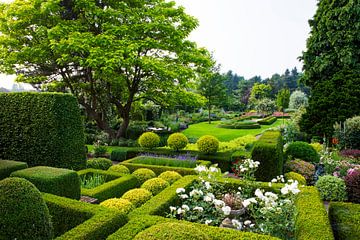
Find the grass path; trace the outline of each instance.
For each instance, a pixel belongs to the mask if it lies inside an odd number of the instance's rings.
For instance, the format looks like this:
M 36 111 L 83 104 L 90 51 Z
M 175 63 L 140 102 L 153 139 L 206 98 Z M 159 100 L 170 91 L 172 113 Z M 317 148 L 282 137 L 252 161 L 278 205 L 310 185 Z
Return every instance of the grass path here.
M 271 125 L 261 125 L 261 128 L 257 129 L 232 129 L 218 128 L 217 126 L 221 121 L 214 121 L 209 126 L 208 122 L 204 122 L 190 125 L 188 126 L 190 127 L 182 132 L 189 138 L 198 138 L 204 135 L 212 135 L 216 137 L 221 141 L 229 141 L 238 137 L 248 135 L 252 135 L 256 136 L 256 135 L 260 134 L 267 129 L 270 128 L 276 127 L 281 125 L 283 121 L 282 119 L 278 119 L 276 122 Z

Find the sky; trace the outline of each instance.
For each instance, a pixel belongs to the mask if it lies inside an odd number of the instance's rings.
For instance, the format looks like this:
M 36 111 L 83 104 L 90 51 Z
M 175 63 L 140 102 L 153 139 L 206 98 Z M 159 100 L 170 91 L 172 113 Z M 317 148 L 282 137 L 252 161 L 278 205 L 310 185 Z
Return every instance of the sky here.
M 317 0 L 174 0 L 177 4 L 185 7 L 185 12 L 193 16 L 199 20 L 199 26 L 190 34 L 189 39 L 196 42 L 198 46 L 207 48 L 213 55 L 217 63 L 221 65 L 221 72 L 226 72 L 230 70 L 247 79 L 257 75 L 263 78 L 270 77 L 275 73 L 283 73 L 287 68 L 291 69 L 296 66 L 301 71 L 302 65 L 298 58 L 306 48 L 306 40 L 309 35 L 310 29 L 307 21 L 315 15 Z M 11 89 L 12 84 L 11 77 L 0 75 L 0 87 L 4 86 Z M 0 0 L 9 2 L 10 0 Z

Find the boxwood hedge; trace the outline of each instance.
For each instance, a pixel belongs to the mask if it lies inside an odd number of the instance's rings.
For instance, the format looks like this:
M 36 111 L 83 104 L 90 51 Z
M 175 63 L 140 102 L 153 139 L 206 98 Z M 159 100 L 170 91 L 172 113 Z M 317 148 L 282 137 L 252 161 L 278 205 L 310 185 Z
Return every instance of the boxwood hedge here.
M 360 233 L 360 204 L 349 203 L 339 202 L 331 202 L 329 208 L 329 215 L 330 219 L 336 239 L 343 240 L 355 240 L 359 239 Z
M 0 180 L 5 178 L 9 177 L 12 172 L 22 169 L 24 169 L 28 167 L 27 163 L 23 162 L 14 161 L 8 160 L 0 160 Z

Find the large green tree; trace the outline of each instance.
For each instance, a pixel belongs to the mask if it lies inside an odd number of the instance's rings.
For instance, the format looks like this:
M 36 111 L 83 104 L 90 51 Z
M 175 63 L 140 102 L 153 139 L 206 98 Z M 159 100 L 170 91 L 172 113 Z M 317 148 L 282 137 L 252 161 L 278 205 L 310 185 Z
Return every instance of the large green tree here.
M 336 121 L 343 121 L 347 118 L 360 114 L 360 49 L 360 0 L 324 0 L 318 2 L 318 8 L 313 19 L 309 21 L 311 29 L 311 34 L 307 42 L 307 49 L 303 54 L 301 58 L 304 64 L 304 73 L 303 80 L 307 86 L 311 87 L 311 93 L 306 113 L 304 114 L 300 123 L 301 130 L 313 135 L 332 137 L 333 125 Z
M 183 7 L 176 7 L 174 3 L 163 0 L 34 0 L 16 0 L 13 4 L 0 4 L 0 72 L 18 75 L 18 80 L 30 83 L 37 87 L 70 92 L 75 95 L 89 117 L 95 120 L 99 128 L 106 131 L 113 137 L 124 136 L 130 120 L 130 113 L 134 102 L 144 99 L 166 103 L 189 85 L 191 79 L 195 79 L 209 70 L 213 63 L 208 52 L 204 49 L 197 48 L 196 44 L 186 40 L 191 31 L 197 27 L 198 21 L 185 13 Z M 111 129 L 108 120 L 108 111 L 114 109 L 123 120 L 120 129 L 116 132 Z

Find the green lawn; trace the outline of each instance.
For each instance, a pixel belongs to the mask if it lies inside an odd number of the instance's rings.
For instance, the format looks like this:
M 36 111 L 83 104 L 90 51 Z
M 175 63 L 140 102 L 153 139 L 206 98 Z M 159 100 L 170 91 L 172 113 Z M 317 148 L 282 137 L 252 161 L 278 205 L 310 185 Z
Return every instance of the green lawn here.
M 271 125 L 261 125 L 261 128 L 257 129 L 232 129 L 218 128 L 217 125 L 221 122 L 219 121 L 215 121 L 210 124 L 209 126 L 208 122 L 204 122 L 190 125 L 188 126 L 190 127 L 182 132 L 189 138 L 198 138 L 204 135 L 212 135 L 216 137 L 221 141 L 229 141 L 238 137 L 244 136 L 247 135 L 257 135 L 261 133 L 265 130 L 269 128 L 276 127 L 282 124 L 283 119 L 279 119 Z M 287 121 L 285 118 L 285 122 Z

